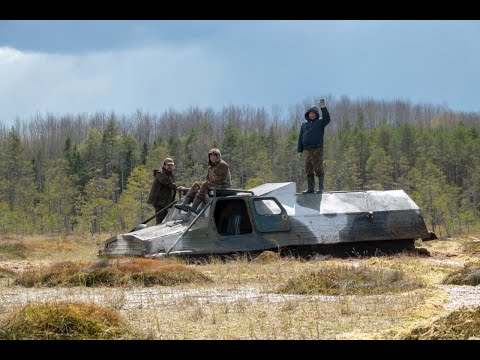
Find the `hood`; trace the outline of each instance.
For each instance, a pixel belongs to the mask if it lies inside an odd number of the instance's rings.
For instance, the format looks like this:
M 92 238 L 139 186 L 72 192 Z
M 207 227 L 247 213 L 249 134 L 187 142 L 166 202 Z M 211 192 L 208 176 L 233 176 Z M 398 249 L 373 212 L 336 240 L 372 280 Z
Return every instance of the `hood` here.
M 309 112 L 313 112 L 316 113 L 316 118 L 313 120 L 318 120 L 320 116 L 320 115 L 319 111 L 317 107 L 312 107 L 306 111 L 305 115 L 304 115 L 306 120 L 309 121 L 310 121 L 309 117 L 308 116 Z
M 221 153 L 219 149 L 215 148 L 214 148 L 209 151 L 207 157 L 208 155 L 208 163 L 211 164 L 209 155 L 213 153 L 217 155 L 217 159 L 216 163 L 217 163 L 221 161 Z

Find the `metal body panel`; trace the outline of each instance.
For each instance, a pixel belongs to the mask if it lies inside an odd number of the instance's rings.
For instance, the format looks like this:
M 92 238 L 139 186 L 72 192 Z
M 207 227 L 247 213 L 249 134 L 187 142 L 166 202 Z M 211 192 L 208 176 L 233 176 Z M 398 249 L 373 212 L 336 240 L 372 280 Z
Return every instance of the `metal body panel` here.
M 295 194 L 296 183 L 268 183 L 249 190 L 255 195 L 245 193 L 222 197 L 214 197 L 210 205 L 192 225 L 195 217 L 192 213 L 183 213 L 172 207 L 163 223 L 114 237 L 106 241 L 104 254 L 112 256 L 150 256 L 164 253 L 172 246 L 170 254 L 218 254 L 236 252 L 255 251 L 295 246 L 402 240 L 410 240 L 427 237 L 429 234 L 419 208 L 403 190 L 375 191 L 327 192 L 321 194 Z

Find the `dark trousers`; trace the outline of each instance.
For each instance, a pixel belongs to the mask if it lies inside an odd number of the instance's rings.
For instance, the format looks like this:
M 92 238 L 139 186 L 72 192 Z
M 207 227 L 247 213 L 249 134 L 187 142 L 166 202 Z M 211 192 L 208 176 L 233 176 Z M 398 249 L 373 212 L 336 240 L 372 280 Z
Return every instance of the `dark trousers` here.
M 168 209 L 166 209 L 163 211 L 159 213 L 158 212 L 163 208 L 169 204 L 161 204 L 163 205 L 155 206 L 155 210 L 157 214 L 158 213 L 156 216 L 156 223 L 157 225 L 161 223 L 168 213 Z

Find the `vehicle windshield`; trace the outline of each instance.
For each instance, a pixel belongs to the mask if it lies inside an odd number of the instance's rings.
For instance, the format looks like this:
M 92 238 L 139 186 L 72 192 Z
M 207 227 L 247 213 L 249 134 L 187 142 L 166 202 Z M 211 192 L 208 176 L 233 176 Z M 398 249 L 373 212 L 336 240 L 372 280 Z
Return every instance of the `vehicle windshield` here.
M 197 214 L 193 213 L 190 210 L 188 213 L 174 207 L 171 207 L 168 213 L 163 222 L 164 223 L 172 221 L 189 221 L 195 218 Z M 210 204 L 207 209 L 203 212 L 202 217 L 208 217 L 208 216 L 210 209 Z

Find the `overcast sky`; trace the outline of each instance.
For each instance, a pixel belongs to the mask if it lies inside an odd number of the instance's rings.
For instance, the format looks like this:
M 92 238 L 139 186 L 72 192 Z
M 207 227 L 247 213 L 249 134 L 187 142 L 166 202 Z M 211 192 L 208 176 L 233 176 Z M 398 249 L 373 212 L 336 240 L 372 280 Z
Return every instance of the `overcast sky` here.
M 270 107 L 277 104 L 285 109 L 308 98 L 329 95 L 338 97 L 409 100 L 413 103 L 427 103 L 445 105 L 456 111 L 480 112 L 480 21 L 332 21 L 259 21 L 219 20 L 205 21 L 170 20 L 148 21 L 12 21 L 2 20 L 0 24 L 0 124 L 11 124 L 16 117 L 29 118 L 37 113 L 72 114 L 104 111 L 127 115 L 139 110 L 159 114 L 170 108 L 182 111 L 191 106 L 221 108 L 228 104 Z

